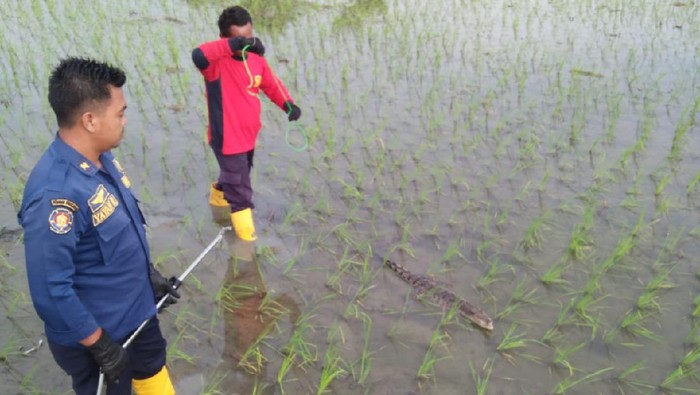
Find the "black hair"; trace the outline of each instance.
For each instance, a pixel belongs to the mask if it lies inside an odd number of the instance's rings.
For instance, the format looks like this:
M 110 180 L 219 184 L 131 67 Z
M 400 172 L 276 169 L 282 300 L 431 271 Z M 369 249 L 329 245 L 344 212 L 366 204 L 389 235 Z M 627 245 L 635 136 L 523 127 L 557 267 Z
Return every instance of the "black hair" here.
M 57 67 L 53 70 L 49 80 L 49 87 L 48 100 L 56 116 L 59 127 L 71 127 L 76 121 L 80 111 L 92 103 L 101 103 L 110 99 L 110 85 L 119 88 L 125 84 L 126 78 L 124 71 L 111 65 L 84 58 L 69 57 L 61 61 Z
M 232 6 L 223 10 L 218 19 L 218 25 L 220 33 L 223 37 L 229 37 L 229 28 L 232 26 L 244 26 L 249 23 L 252 23 L 252 19 L 248 11 L 244 8 L 240 6 Z

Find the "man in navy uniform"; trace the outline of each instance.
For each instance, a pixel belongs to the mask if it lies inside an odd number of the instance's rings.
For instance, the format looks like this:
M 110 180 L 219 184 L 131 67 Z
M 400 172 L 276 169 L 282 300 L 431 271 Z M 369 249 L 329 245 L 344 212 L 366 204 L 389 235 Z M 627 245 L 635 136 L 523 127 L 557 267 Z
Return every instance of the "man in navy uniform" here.
M 56 362 L 72 379 L 73 388 L 77 394 L 95 394 L 101 369 L 108 385 L 108 394 L 131 394 L 132 385 L 137 394 L 175 394 L 165 365 L 166 345 L 156 317 L 156 300 L 169 293 L 171 302 L 180 297 L 171 284 L 152 266 L 145 231 L 145 222 L 124 170 L 109 150 L 119 146 L 126 123 L 126 103 L 122 87 L 126 81 L 125 73 L 118 68 L 89 59 L 69 58 L 60 62 L 50 76 L 48 100 L 57 118 L 59 130 L 55 139 L 37 163 L 27 182 L 18 218 L 23 227 L 27 272 L 31 296 L 37 313 L 44 322 L 49 346 Z M 150 317 L 154 317 L 126 350 L 121 345 L 142 322 Z

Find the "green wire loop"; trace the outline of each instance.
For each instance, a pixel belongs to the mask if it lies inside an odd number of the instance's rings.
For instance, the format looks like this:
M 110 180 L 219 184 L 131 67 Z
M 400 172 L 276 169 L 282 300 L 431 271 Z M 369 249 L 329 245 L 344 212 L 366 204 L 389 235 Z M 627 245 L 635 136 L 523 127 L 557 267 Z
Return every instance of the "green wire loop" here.
M 296 128 L 301 134 L 303 138 L 303 145 L 299 147 L 294 145 L 290 141 L 290 134 L 292 128 L 292 124 L 290 121 L 287 125 L 285 132 L 285 143 L 293 150 L 297 152 L 302 152 L 308 148 L 308 136 L 305 129 L 299 123 L 295 122 Z M 251 45 L 245 45 L 241 51 L 243 60 L 247 70 L 247 59 L 245 53 L 250 46 Z M 291 115 L 292 112 L 292 108 L 290 104 L 287 104 L 288 109 L 287 116 Z
M 298 122 L 294 122 L 296 125 L 296 129 L 302 134 L 303 138 L 303 145 L 299 147 L 293 145 L 290 141 L 289 136 L 290 138 L 290 133 L 292 126 L 292 121 L 287 124 L 285 135 L 285 141 L 288 146 L 293 150 L 297 152 L 302 152 L 308 148 L 308 137 L 305 130 Z

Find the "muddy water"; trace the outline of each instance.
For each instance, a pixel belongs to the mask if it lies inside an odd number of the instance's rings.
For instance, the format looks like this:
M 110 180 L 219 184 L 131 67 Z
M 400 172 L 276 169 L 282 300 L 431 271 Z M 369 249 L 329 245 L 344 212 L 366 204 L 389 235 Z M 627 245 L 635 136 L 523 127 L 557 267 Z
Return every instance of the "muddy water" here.
M 700 139 L 697 128 L 700 7 L 690 2 L 507 2 L 449 1 L 444 3 L 361 0 L 351 3 L 331 1 L 251 8 L 270 63 L 300 105 L 309 148 L 299 153 L 289 146 L 303 143 L 301 129 L 288 127 L 284 114 L 266 101 L 254 172 L 258 241 L 252 256 L 228 234 L 185 284 L 185 299 L 160 317 L 170 344 L 170 368 L 179 393 L 315 393 L 335 352 L 343 372 L 330 383 L 329 392 L 343 394 L 476 394 L 476 375 L 486 378 L 482 366 L 493 366 L 485 394 L 560 393 L 574 393 L 693 393 L 698 383 L 690 379 L 667 380 L 686 354 L 698 351 L 698 318 L 692 315 L 700 286 L 698 184 Z M 0 284 L 2 293 L 0 393 L 69 393 L 70 383 L 52 361 L 47 347 L 22 355 L 44 335 L 26 289 L 21 241 L 14 215 L 24 178 L 55 132 L 54 119 L 44 97 L 49 69 L 64 55 L 83 55 L 111 61 L 127 70 L 128 127 L 118 155 L 142 201 L 149 224 L 153 256 L 166 273 L 181 273 L 220 230 L 207 204 L 208 183 L 217 176 L 216 164 L 204 140 L 206 121 L 202 84 L 188 54 L 199 42 L 217 37 L 215 22 L 223 2 L 161 0 L 144 5 L 131 2 L 24 2 L 1 7 L 0 105 L 2 179 Z M 442 321 L 440 308 L 413 299 L 407 285 L 380 266 L 385 254 L 417 273 L 427 273 L 496 318 L 493 334 L 478 331 L 463 320 Z M 656 308 L 644 310 L 637 327 L 622 328 L 625 317 L 634 317 L 638 300 L 667 269 L 673 269 L 657 291 Z M 302 365 L 300 359 L 277 384 L 281 364 L 299 335 L 309 343 L 311 360 Z M 519 285 L 532 293 L 509 315 Z M 581 249 L 570 253 L 572 234 L 583 228 Z M 543 283 L 545 273 L 563 267 L 558 283 Z M 514 349 L 503 351 L 510 330 L 522 342 Z M 635 328 L 648 329 L 656 339 L 633 334 Z M 622 374 L 640 360 L 645 365 L 630 375 Z M 435 333 L 446 335 L 432 343 Z

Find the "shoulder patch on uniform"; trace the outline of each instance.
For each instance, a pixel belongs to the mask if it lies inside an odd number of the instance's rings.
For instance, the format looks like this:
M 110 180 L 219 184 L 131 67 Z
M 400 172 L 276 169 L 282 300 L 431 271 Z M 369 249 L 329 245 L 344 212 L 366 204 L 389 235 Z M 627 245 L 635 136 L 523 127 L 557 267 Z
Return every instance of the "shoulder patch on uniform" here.
M 49 227 L 51 231 L 57 234 L 65 234 L 69 232 L 72 228 L 73 220 L 73 214 L 70 210 L 60 207 L 55 209 L 50 213 L 49 218 Z
M 74 212 L 78 211 L 79 210 L 79 206 L 74 202 L 70 200 L 66 199 L 52 199 L 51 201 L 51 205 L 55 207 L 64 207 L 69 209 Z

